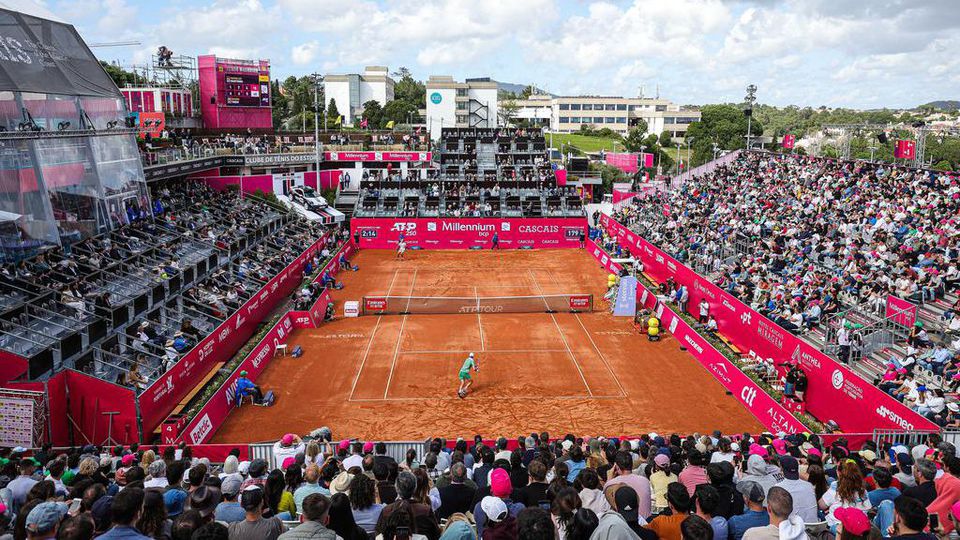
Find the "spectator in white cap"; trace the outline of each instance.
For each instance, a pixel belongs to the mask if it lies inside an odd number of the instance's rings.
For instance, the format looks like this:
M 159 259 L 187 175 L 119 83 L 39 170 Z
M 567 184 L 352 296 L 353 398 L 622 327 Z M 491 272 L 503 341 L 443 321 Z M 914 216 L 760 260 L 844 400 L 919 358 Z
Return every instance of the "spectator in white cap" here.
M 486 496 L 481 501 L 480 506 L 486 518 L 484 527 L 481 537 L 484 540 L 515 540 L 517 537 L 517 525 L 516 518 L 510 514 L 504 501 L 500 497 Z

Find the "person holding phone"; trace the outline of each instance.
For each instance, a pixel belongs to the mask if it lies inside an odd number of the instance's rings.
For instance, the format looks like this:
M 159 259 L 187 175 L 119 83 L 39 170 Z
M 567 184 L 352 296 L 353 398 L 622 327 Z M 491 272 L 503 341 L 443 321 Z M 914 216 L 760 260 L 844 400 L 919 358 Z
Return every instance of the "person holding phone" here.
M 893 501 L 894 511 L 893 525 L 886 531 L 892 540 L 936 540 L 935 535 L 923 531 L 928 525 L 928 516 L 926 508 L 919 500 L 906 496 L 900 496 Z M 939 524 L 939 519 L 935 523 L 930 519 L 930 526 L 931 532 L 940 528 L 935 526 Z M 930 518 L 937 518 L 937 514 L 931 514 Z

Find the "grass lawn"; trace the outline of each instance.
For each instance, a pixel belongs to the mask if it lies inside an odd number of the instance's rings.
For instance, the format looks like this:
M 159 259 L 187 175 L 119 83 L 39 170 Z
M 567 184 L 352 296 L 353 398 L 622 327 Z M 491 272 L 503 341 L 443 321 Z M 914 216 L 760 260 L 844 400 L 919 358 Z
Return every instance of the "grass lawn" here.
M 598 152 L 602 150 L 611 151 L 624 151 L 623 143 L 619 140 L 607 138 L 586 136 L 577 134 L 552 134 L 552 146 L 558 149 L 564 144 L 571 145 L 586 153 Z M 551 135 L 547 133 L 546 137 L 548 146 L 550 145 Z

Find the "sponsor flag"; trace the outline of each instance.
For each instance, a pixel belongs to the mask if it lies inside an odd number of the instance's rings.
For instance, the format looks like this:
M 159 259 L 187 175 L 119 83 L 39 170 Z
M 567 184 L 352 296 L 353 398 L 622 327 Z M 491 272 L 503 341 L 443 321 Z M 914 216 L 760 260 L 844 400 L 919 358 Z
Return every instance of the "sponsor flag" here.
M 360 125 L 361 128 L 367 128 L 368 124 L 368 120 L 365 118 L 361 120 Z
M 911 140 L 899 140 L 896 142 L 895 153 L 895 158 L 902 159 L 916 159 L 916 142 Z
M 393 129 L 395 125 L 395 121 L 391 120 L 386 125 L 386 129 Z
M 795 144 L 795 135 L 791 134 L 784 134 L 782 142 L 782 147 L 785 149 L 793 149 Z
M 335 125 L 342 125 L 343 116 L 342 115 L 338 115 L 337 119 L 336 117 Z

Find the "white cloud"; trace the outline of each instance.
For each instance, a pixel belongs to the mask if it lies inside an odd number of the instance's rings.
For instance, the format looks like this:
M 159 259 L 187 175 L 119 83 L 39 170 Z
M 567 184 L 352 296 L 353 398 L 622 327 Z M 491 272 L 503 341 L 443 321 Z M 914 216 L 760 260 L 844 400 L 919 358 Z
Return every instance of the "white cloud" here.
M 313 63 L 321 46 L 318 41 L 314 40 L 309 42 L 300 44 L 293 47 L 291 51 L 291 59 L 294 64 L 299 65 L 305 65 Z

